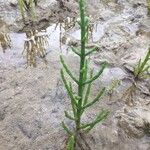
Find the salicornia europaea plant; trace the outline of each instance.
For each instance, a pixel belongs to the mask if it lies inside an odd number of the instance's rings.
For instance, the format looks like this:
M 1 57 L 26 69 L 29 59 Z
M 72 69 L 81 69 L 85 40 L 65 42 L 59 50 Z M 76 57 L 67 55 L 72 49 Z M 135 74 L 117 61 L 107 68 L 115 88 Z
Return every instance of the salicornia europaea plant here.
M 147 0 L 147 2 L 148 14 L 150 14 L 150 0 Z
M 18 0 L 18 5 L 23 19 L 25 19 L 25 12 L 29 13 L 29 14 L 32 18 L 33 21 L 35 17 L 34 10 L 34 3 L 36 7 L 37 3 L 37 0 L 28 0 L 30 1 L 22 0 Z
M 93 52 L 97 50 L 97 46 L 92 49 L 88 50 L 86 48 L 87 37 L 88 33 L 87 27 L 88 29 L 88 19 L 85 15 L 85 4 L 84 0 L 79 0 L 80 16 L 80 21 L 78 21 L 78 23 L 81 29 L 81 41 L 80 39 L 81 44 L 80 49 L 72 47 L 72 51 L 79 56 L 80 60 L 80 63 L 79 76 L 77 79 L 68 68 L 62 56 L 60 56 L 61 64 L 62 62 L 63 69 L 61 69 L 61 76 L 69 97 L 71 101 L 71 103 L 73 115 L 66 111 L 65 112 L 65 116 L 69 119 L 75 122 L 76 127 L 74 132 L 70 130 L 64 122 L 62 122 L 62 127 L 66 130 L 70 137 L 68 143 L 67 148 L 68 150 L 72 150 L 74 149 L 70 147 L 76 147 L 77 139 L 78 134 L 82 131 L 88 132 L 89 131 L 98 123 L 106 118 L 109 112 L 106 110 L 102 110 L 97 116 L 95 120 L 89 123 L 85 124 L 81 123 L 81 119 L 84 112 L 84 111 L 97 102 L 98 102 L 104 93 L 105 92 L 105 88 L 102 89 L 93 100 L 89 101 L 89 97 L 91 89 L 92 83 L 94 81 L 102 74 L 106 66 L 106 62 L 103 63 L 99 71 L 94 76 L 93 71 L 89 72 L 88 74 L 88 61 L 87 57 Z M 74 93 L 72 83 L 67 81 L 65 75 L 66 72 L 70 77 L 77 85 L 78 89 L 76 93 Z M 90 74 L 89 77 L 87 76 Z
M 149 66 L 148 61 L 150 61 L 150 48 L 149 48 L 146 56 L 143 61 L 140 59 L 137 66 L 134 68 L 134 73 L 135 79 L 146 77 L 148 77 L 148 75 L 144 74 L 150 70 L 150 64 Z

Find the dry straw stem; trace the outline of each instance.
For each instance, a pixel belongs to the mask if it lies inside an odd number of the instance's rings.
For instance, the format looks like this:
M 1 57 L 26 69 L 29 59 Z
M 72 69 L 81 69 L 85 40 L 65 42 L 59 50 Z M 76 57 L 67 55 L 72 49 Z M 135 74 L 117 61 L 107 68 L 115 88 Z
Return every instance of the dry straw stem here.
M 45 34 L 39 34 L 38 31 L 34 30 L 36 31 L 30 31 L 26 33 L 27 39 L 24 44 L 24 49 L 23 54 L 26 53 L 27 65 L 27 66 L 31 66 L 36 67 L 37 61 L 37 57 L 42 58 L 46 64 L 46 48 L 44 47 L 48 46 L 48 36 Z
M 0 44 L 2 48 L 4 53 L 5 53 L 5 52 L 7 48 L 11 48 L 11 40 L 8 34 L 6 33 L 4 33 L 0 32 Z

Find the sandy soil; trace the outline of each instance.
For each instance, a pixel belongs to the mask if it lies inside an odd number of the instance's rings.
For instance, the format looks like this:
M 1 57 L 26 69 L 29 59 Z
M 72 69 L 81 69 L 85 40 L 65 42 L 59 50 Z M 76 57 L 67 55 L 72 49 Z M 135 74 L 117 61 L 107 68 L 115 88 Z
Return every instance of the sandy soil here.
M 64 117 L 64 109 L 70 110 L 70 103 L 67 96 L 60 77 L 60 70 L 61 66 L 59 60 L 59 55 L 62 54 L 71 68 L 76 74 L 78 71 L 78 58 L 68 49 L 69 45 L 79 45 L 79 26 L 66 27 L 60 18 L 72 17 L 76 17 L 78 12 L 78 6 L 76 2 L 72 0 L 64 2 L 64 8 L 60 8 L 58 4 L 55 0 L 47 5 L 43 5 L 46 1 L 42 0 L 39 4 L 37 11 L 41 15 L 37 25 L 41 28 L 48 26 L 46 33 L 50 35 L 49 40 L 49 45 L 46 49 L 48 53 L 46 57 L 47 61 L 47 65 L 39 58 L 36 68 L 26 67 L 26 60 L 22 54 L 24 42 L 26 38 L 24 33 L 16 33 L 15 31 L 25 30 L 29 28 L 20 23 L 19 15 L 10 16 L 8 10 L 12 10 L 12 14 L 16 14 L 18 10 L 10 5 L 10 1 L 1 1 L 0 11 L 2 12 L 1 17 L 10 29 L 9 33 L 12 47 L 4 53 L 0 50 L 0 150 L 63 150 L 67 136 L 60 124 L 63 119 L 71 128 L 74 124 Z M 90 120 L 103 108 L 110 110 L 110 114 L 107 119 L 103 123 L 96 126 L 85 138 L 92 150 L 121 150 L 150 150 L 150 80 L 148 79 L 138 81 L 135 93 L 130 101 L 127 90 L 132 86 L 132 82 L 129 78 L 133 77 L 131 72 L 133 66 L 137 63 L 140 58 L 144 56 L 149 45 L 150 39 L 150 23 L 148 15 L 147 17 L 146 1 L 132 0 L 129 2 L 125 0 L 111 1 L 93 1 L 87 0 L 87 13 L 90 17 L 92 30 L 88 45 L 89 47 L 95 43 L 99 45 L 99 51 L 90 57 L 90 68 L 94 67 L 96 72 L 102 61 L 106 60 L 109 64 L 102 76 L 93 86 L 93 91 L 91 98 L 95 96 L 99 89 L 105 86 L 109 88 L 113 80 L 119 80 L 119 84 L 114 90 L 112 94 L 107 93 L 102 100 L 86 112 L 83 118 L 83 122 Z M 59 23 L 55 30 L 56 22 Z M 62 42 L 60 50 L 60 38 Z M 60 32 L 60 26 L 62 26 L 62 30 Z M 16 0 L 11 2 L 15 4 Z M 85 150 L 89 150 L 86 146 Z

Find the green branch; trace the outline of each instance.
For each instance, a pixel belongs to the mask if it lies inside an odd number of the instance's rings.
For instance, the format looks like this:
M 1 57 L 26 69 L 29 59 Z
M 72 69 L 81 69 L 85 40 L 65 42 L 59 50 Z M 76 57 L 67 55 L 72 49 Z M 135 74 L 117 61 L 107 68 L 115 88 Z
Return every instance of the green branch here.
M 71 46 L 71 50 L 76 54 L 79 56 L 81 56 L 80 51 L 79 53 L 79 49 L 72 47 Z
M 71 137 L 70 135 L 67 145 L 67 150 L 74 150 L 75 141 L 75 137 L 72 135 Z
M 62 126 L 67 133 L 72 136 L 73 134 L 65 124 L 66 123 L 62 122 Z
M 94 48 L 85 54 L 85 56 L 87 56 L 91 54 L 96 51 L 97 51 L 98 47 L 94 47 Z
M 76 101 L 70 89 L 64 76 L 63 70 L 61 70 L 61 76 L 66 89 L 69 96 L 71 100 L 72 109 L 73 109 L 74 116 L 76 116 L 76 107 L 78 106 Z
M 79 84 L 78 80 L 73 76 L 71 72 L 68 68 L 64 61 L 63 57 L 61 56 L 60 55 L 60 59 L 63 66 L 68 75 L 78 84 Z
M 100 100 L 100 99 L 104 93 L 105 92 L 105 88 L 103 88 L 98 94 L 94 100 L 88 104 L 87 103 L 84 107 L 83 105 L 83 109 L 87 108 L 91 106 L 96 103 L 96 102 Z
M 86 124 L 81 126 L 81 129 L 83 129 L 87 132 L 89 132 L 95 125 L 103 120 L 108 116 L 109 112 L 108 110 L 102 110 L 102 111 L 96 118 L 93 122 Z
M 103 72 L 107 64 L 105 63 L 107 62 L 103 63 L 101 69 L 99 71 L 94 77 L 83 83 L 83 85 L 88 84 L 92 82 L 98 78 Z
M 71 119 L 69 120 L 74 120 L 75 122 L 76 119 L 70 115 L 69 114 L 66 110 L 65 113 L 66 118 Z
M 92 84 L 90 82 L 87 87 L 86 94 L 85 92 L 85 97 L 83 101 L 83 105 L 86 105 L 88 101 L 89 95 L 90 95 L 91 87 Z M 91 71 L 90 79 L 92 79 L 93 75 L 93 71 Z

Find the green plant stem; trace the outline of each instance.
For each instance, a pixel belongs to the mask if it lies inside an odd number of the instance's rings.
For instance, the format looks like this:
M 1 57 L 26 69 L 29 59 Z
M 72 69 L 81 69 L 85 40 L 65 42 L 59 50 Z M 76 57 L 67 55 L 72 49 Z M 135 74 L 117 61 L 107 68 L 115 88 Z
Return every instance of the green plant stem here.
M 84 76 L 84 72 L 85 60 L 85 41 L 86 43 L 85 35 L 86 31 L 85 27 L 86 29 L 85 24 L 85 16 L 84 12 L 85 14 L 84 0 L 80 0 L 79 2 L 80 14 L 81 21 L 80 25 L 81 29 L 81 49 L 80 64 L 80 69 L 79 82 L 78 91 L 78 95 L 80 98 L 78 101 L 77 115 L 76 128 L 77 131 L 80 130 L 80 126 L 81 116 L 82 108 L 83 92 L 83 85 L 84 79 L 83 81 Z
M 148 11 L 148 15 L 150 15 L 150 0 L 147 0 L 147 3 L 148 7 L 147 5 Z
M 141 59 L 139 60 L 137 68 L 136 66 L 134 70 L 135 79 L 137 79 L 141 77 L 143 75 L 144 75 L 145 72 L 149 70 L 150 66 L 149 67 L 148 62 L 150 59 L 150 49 L 149 47 L 147 54 L 144 59 L 142 63 Z
M 23 21 L 25 17 L 24 12 L 24 4 L 23 0 L 18 0 L 18 3 L 21 15 L 22 15 Z
M 148 52 L 141 66 L 141 70 L 143 70 L 147 63 L 150 58 L 150 47 L 148 51 Z

